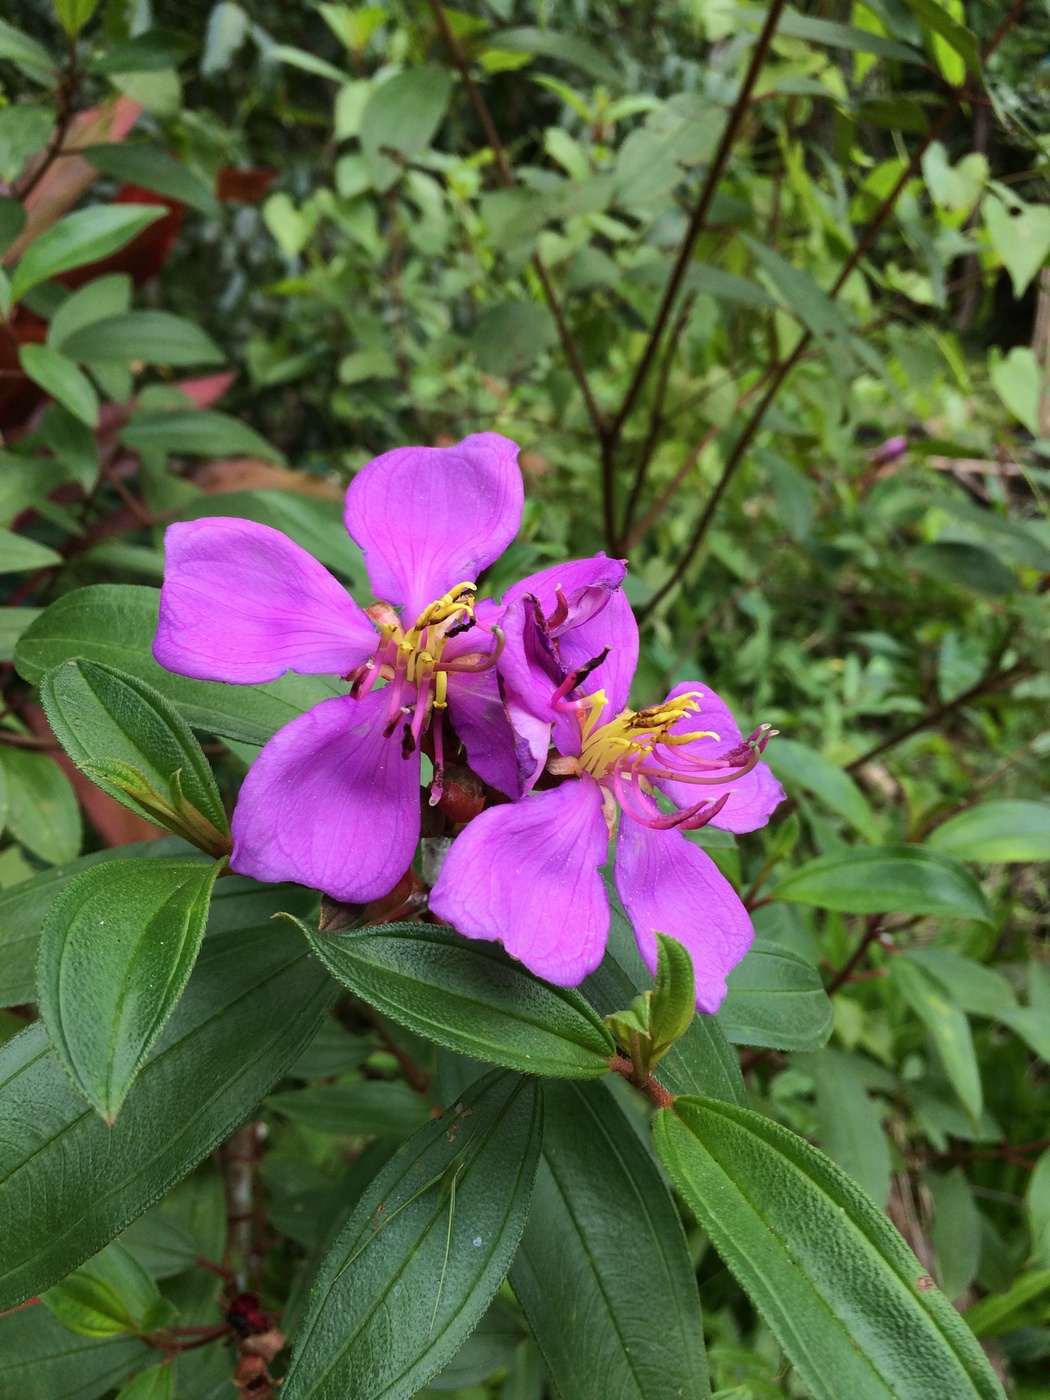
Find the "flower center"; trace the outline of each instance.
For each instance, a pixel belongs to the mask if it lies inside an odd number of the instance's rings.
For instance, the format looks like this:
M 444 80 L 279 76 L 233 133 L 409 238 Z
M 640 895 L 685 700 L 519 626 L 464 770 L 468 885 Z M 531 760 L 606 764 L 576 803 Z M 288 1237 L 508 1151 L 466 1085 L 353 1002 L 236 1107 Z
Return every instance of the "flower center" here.
M 381 601 L 366 609 L 379 631 L 375 653 L 368 663 L 347 675 L 353 698 L 364 698 L 380 678 L 388 680 L 388 711 L 384 732 L 388 738 L 402 724 L 402 751 L 405 758 L 415 752 L 433 717 L 434 777 L 430 803 L 440 800 L 443 759 L 441 714 L 448 706 L 448 674 L 486 671 L 496 664 L 503 647 L 503 635 L 499 628 L 485 629 L 485 636 L 495 636 L 495 646 L 445 658 L 448 641 L 476 626 L 476 583 L 466 580 L 427 606 L 407 631 L 392 605 Z
M 374 662 L 389 670 L 391 679 L 395 681 L 399 678 L 428 691 L 431 706 L 440 709 L 447 708 L 447 671 L 457 668 L 454 663 L 442 663 L 442 656 L 449 639 L 475 626 L 475 600 L 476 584 L 468 581 L 460 584 L 427 606 L 409 631 L 402 630 L 401 621 L 383 604 L 370 611 L 380 628 L 380 640 Z
M 699 712 L 701 696 L 698 692 L 690 692 L 638 712 L 626 710 L 607 723 L 598 725 L 597 720 L 607 701 L 604 691 L 586 697 L 580 710 L 582 745 L 579 767 L 599 780 L 617 770 L 641 771 L 641 765 L 657 758 L 659 748 L 673 749 L 702 738 L 719 738 L 714 732 L 700 730 L 676 734 L 672 732 L 673 726 L 688 716 Z
M 633 819 L 652 828 L 696 829 L 715 818 L 730 796 L 728 792 L 713 800 L 702 797 L 695 805 L 667 814 L 660 812 L 653 801 L 654 783 L 663 780 L 695 785 L 723 787 L 754 769 L 770 735 L 770 726 L 764 725 L 723 755 L 707 758 L 685 751 L 685 746 L 701 739 L 719 739 L 715 732 L 697 729 L 674 733 L 674 726 L 701 710 L 701 692 L 687 692 L 638 712 L 626 710 L 602 725 L 598 721 L 608 702 L 603 690 L 594 694 L 572 701 L 557 693 L 554 703 L 557 709 L 576 712 L 581 726 L 581 751 L 578 758 L 557 758 L 548 764 L 548 770 L 559 776 L 590 774 L 603 787 L 607 821 L 613 831 L 616 804 Z M 568 689 L 578 677 L 569 676 L 561 689 Z

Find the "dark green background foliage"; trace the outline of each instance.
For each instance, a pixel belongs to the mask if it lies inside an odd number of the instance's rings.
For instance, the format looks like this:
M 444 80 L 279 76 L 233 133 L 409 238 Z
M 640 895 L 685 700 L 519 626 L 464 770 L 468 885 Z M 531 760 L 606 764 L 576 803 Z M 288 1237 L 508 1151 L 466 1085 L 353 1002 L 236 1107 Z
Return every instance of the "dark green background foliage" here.
M 535 0 L 389 0 L 373 5 L 174 0 L 15 0 L 0 23 L 0 1087 L 0 1400 L 218 1400 L 239 1385 L 290 1399 L 722 1400 L 1050 1398 L 1050 954 L 1048 950 L 1050 573 L 1050 274 L 1048 9 L 1040 0 Z M 758 937 L 717 1017 L 698 1016 L 661 1060 L 648 1099 L 607 1068 L 615 1043 L 603 1022 L 653 986 L 616 909 L 607 959 L 577 993 L 545 987 L 491 946 L 412 920 L 334 930 L 312 891 L 224 877 L 229 811 L 260 744 L 334 687 L 305 676 L 238 689 L 167 675 L 150 656 L 168 522 L 235 514 L 283 529 L 369 602 L 361 558 L 341 526 L 341 494 L 356 468 L 390 446 L 449 443 L 484 429 L 520 443 L 527 501 L 521 537 L 482 583 L 492 596 L 528 570 L 601 549 L 629 558 L 628 594 L 644 626 L 635 705 L 693 678 L 714 684 L 743 722 L 779 730 L 766 755 L 789 795 L 766 831 L 693 833 L 751 907 Z M 229 1305 L 242 1288 L 260 1295 L 248 1322 Z

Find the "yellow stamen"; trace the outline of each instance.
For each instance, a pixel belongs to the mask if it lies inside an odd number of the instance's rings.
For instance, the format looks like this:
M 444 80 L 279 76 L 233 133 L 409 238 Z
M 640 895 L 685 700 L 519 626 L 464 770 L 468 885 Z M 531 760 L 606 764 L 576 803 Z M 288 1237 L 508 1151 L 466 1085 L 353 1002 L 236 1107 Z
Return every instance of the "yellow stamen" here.
M 719 738 L 713 731 L 694 731 L 678 734 L 671 734 L 671 728 L 685 717 L 699 712 L 701 697 L 700 692 L 689 692 L 638 712 L 626 710 L 605 724 L 597 724 L 599 715 L 608 702 L 604 692 L 600 691 L 586 699 L 585 708 L 581 709 L 582 749 L 579 762 L 582 769 L 598 777 L 618 766 L 642 761 L 651 756 L 657 745 L 680 746 L 701 738 Z

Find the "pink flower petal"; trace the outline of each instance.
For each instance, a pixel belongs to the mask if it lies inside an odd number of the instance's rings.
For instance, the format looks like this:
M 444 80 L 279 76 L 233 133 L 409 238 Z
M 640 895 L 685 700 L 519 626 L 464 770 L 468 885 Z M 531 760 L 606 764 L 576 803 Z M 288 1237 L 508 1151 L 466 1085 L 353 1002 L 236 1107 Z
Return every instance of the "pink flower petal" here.
M 356 701 L 345 695 L 324 701 L 280 730 L 262 750 L 244 781 L 232 821 L 234 871 L 267 882 L 290 880 L 317 889 L 346 902 L 368 902 L 389 892 L 411 864 L 420 830 L 419 800 L 420 764 L 418 752 L 404 759 L 399 736 L 383 737 L 389 698 L 383 690 Z
M 656 931 L 677 938 L 689 951 L 693 959 L 699 1010 L 713 1014 L 726 996 L 726 975 L 743 957 L 754 939 L 750 918 L 738 896 L 707 854 L 676 830 L 653 830 L 623 815 L 620 822 L 615 863 L 615 884 L 634 929 L 642 957 L 649 969 L 656 972 Z
M 493 432 L 472 435 L 450 448 L 409 447 L 392 450 L 372 460 L 358 473 L 347 491 L 345 520 L 349 532 L 364 551 L 367 570 L 376 598 L 404 608 L 404 620 L 410 627 L 426 606 L 463 581 L 475 581 L 483 570 L 503 553 L 519 531 L 523 501 L 523 488 L 515 443 Z
M 509 720 L 495 669 L 474 673 L 451 673 L 448 678 L 448 713 L 458 736 L 466 748 L 470 767 L 488 784 L 512 798 L 519 798 L 524 790 L 517 757 L 517 738 Z
M 273 681 L 290 669 L 309 674 L 343 674 L 366 661 L 376 645 L 376 628 L 336 579 L 319 562 L 281 532 L 263 524 L 241 519 L 216 517 L 170 525 L 165 536 L 166 567 L 160 602 L 160 620 L 153 646 L 154 659 L 171 672 L 199 679 L 246 684 Z
M 760 762 L 748 774 L 723 784 L 704 786 L 682 782 L 662 781 L 657 785 L 678 808 L 691 807 L 704 796 L 713 801 L 728 791 L 729 799 L 710 825 L 735 833 L 747 833 L 767 824 L 774 810 L 785 797 L 783 789 L 766 763 Z M 699 713 L 689 716 L 674 726 L 675 731 L 712 730 L 718 735 L 718 739 L 699 739 L 681 747 L 675 752 L 707 759 L 718 758 L 739 744 L 743 737 L 726 704 L 708 686 L 696 682 L 679 684 L 670 693 L 668 700 L 693 690 L 702 694 Z
M 608 837 L 599 788 L 589 776 L 524 798 L 518 803 L 488 809 L 470 823 L 454 842 L 430 898 L 430 907 L 437 916 L 468 937 L 500 941 L 509 953 L 541 977 L 560 986 L 575 986 L 600 964 L 610 924 L 608 901 L 598 869 L 607 859 Z
M 586 665 L 608 648 L 608 657 L 587 676 L 580 689 L 585 696 L 604 691 L 608 701 L 602 717 L 607 720 L 625 707 L 638 657 L 638 632 L 633 613 L 620 588 L 626 569 L 624 563 L 599 554 L 591 559 L 568 561 L 528 577 L 508 591 L 503 600 L 506 610 L 502 623 L 507 642 L 499 665 L 513 708 L 554 726 L 554 743 L 562 754 L 579 754 L 579 723 L 575 716 L 553 711 L 551 696 L 569 673 Z M 548 629 L 546 620 L 557 616 L 560 589 L 568 608 L 566 616 Z

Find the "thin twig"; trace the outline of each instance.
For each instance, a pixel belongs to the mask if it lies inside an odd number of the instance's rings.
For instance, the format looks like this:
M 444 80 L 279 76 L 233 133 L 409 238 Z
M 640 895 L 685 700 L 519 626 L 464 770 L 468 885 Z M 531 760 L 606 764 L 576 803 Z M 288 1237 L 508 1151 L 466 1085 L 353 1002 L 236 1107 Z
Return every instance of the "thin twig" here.
M 847 765 L 844 770 L 847 774 L 854 774 L 875 758 L 923 730 L 937 725 L 957 709 L 985 695 L 994 693 L 1037 673 L 1035 668 L 1019 663 L 1006 669 L 985 677 L 967 690 L 950 700 L 931 708 L 915 721 L 872 747 Z
M 626 1056 L 614 1055 L 609 1062 L 610 1069 L 619 1074 L 643 1093 L 659 1108 L 673 1107 L 675 1097 L 651 1075 L 646 1084 L 635 1084 L 633 1064 Z
M 624 511 L 616 553 L 626 552 L 626 539 L 631 535 L 631 527 L 659 435 L 664 425 L 664 407 L 672 368 L 680 340 L 695 301 L 695 293 L 686 297 L 670 334 L 660 371 L 650 417 L 649 428 L 639 456 L 634 479 Z
M 829 997 L 847 983 L 873 944 L 878 941 L 881 931 L 882 914 L 867 915 L 864 935 L 854 952 L 828 985 L 825 991 Z
M 790 355 L 773 369 L 767 388 L 743 428 L 727 459 L 719 480 L 711 492 L 687 546 L 668 578 L 643 608 L 642 617 L 647 617 L 684 575 L 703 542 L 715 514 L 728 487 L 762 424 L 766 414 L 786 380 L 808 350 L 813 337 L 811 331 L 805 328 Z M 960 98 L 943 112 L 911 159 L 898 180 L 864 230 L 855 248 L 828 293 L 829 298 L 834 299 L 868 250 L 891 213 L 903 187 L 919 170 L 923 155 L 946 127 Z
M 807 350 L 813 334 L 805 329 L 792 352 L 774 371 L 771 383 L 743 429 L 727 460 L 721 476 L 709 498 L 687 546 L 668 578 L 641 610 L 641 619 L 647 618 L 683 576 L 701 546 L 720 502 L 762 423 L 766 413 L 785 381 Z M 870 249 L 906 186 L 917 174 L 926 151 L 944 132 L 960 105 L 972 96 L 964 89 L 953 89 L 952 99 L 948 102 L 866 227 L 828 294 L 831 299 L 835 298 Z M 1013 26 L 1018 23 L 1027 7 L 1027 0 L 1018 0 L 982 53 L 982 60 L 987 60 Z
M 57 108 L 55 130 L 38 164 L 23 186 L 12 189 L 11 195 L 23 203 L 39 184 L 61 151 L 73 119 L 73 101 L 79 85 L 81 76 L 77 66 L 76 36 L 68 36 L 66 65 L 57 90 Z
M 765 22 L 754 47 L 749 65 L 692 214 L 646 345 L 620 409 L 607 430 L 613 446 L 644 385 L 672 311 L 699 237 L 704 228 L 710 208 L 749 105 L 749 100 L 787 0 L 772 0 Z
M 462 78 L 470 101 L 493 154 L 501 183 L 509 189 L 517 184 L 516 176 L 483 94 L 471 74 L 469 62 L 450 25 L 441 0 L 429 0 L 430 7 L 445 44 Z M 532 263 L 557 329 L 562 347 L 581 392 L 592 426 L 600 438 L 605 433 L 605 419 L 592 393 L 582 358 L 573 338 L 546 266 L 539 253 L 535 252 L 532 257 Z

